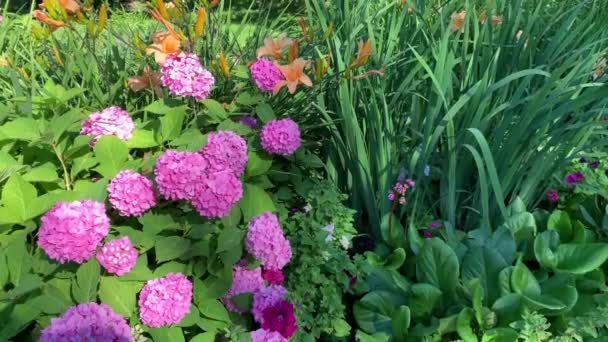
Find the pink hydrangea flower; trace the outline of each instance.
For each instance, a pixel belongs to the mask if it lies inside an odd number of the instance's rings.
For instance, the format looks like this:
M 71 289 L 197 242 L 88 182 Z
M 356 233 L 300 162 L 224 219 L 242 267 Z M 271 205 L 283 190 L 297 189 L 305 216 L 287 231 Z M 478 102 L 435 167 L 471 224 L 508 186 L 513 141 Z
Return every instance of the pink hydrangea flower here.
M 558 202 L 559 200 L 559 196 L 557 190 L 553 189 L 552 189 L 547 192 L 547 197 L 550 202 Z
M 271 93 L 273 92 L 276 85 L 281 81 L 285 79 L 283 75 L 279 69 L 274 63 L 269 60 L 265 58 L 260 58 L 250 66 L 251 75 L 256 85 L 261 91 Z
M 267 308 L 274 306 L 286 298 L 287 290 L 283 286 L 277 285 L 272 285 L 261 289 L 254 294 L 253 299 L 252 313 L 256 321 L 261 324 L 264 322 L 263 311 Z
M 149 280 L 139 294 L 139 306 L 140 318 L 143 323 L 150 327 L 160 327 L 179 323 L 190 311 L 192 299 L 192 284 L 187 277 L 180 273 L 169 273 L 165 277 L 151 280 Z
M 92 257 L 95 251 L 109 232 L 110 220 L 106 213 L 104 203 L 89 200 L 69 202 L 59 202 L 41 218 L 41 225 L 38 234 L 38 244 L 51 259 L 64 263 L 69 261 L 82 263 Z
M 293 154 L 301 145 L 300 131 L 298 126 L 292 119 L 287 119 L 273 120 L 264 125 L 261 131 L 261 144 L 265 151 L 271 154 L 276 154 L 286 156 Z
M 276 304 L 263 310 L 263 319 L 262 328 L 266 330 L 279 332 L 282 336 L 288 339 L 292 336 L 298 328 L 295 317 L 293 305 L 286 300 L 282 300 Z
M 116 313 L 106 304 L 86 303 L 74 306 L 70 308 L 59 318 L 52 318 L 49 326 L 42 331 L 39 342 L 91 341 L 100 341 L 131 342 L 132 340 L 130 328 L 125 319 Z
M 246 262 L 242 261 L 234 266 L 233 271 L 233 277 L 231 287 L 222 299 L 227 309 L 233 312 L 239 313 L 243 313 L 243 310 L 238 307 L 231 299 L 234 296 L 245 293 L 254 293 L 264 287 L 264 281 L 261 274 L 261 268 L 257 267 L 251 270 L 247 268 Z
M 114 177 L 108 186 L 108 194 L 109 200 L 113 208 L 117 210 L 121 216 L 129 217 L 130 216 L 139 216 L 151 208 L 156 205 L 156 197 L 152 183 L 149 179 L 134 171 L 128 170 L 123 170 Z
M 208 218 L 219 218 L 228 215 L 233 206 L 240 200 L 243 194 L 243 189 L 241 181 L 230 171 L 225 171 L 209 174 L 202 180 L 196 186 L 192 200 L 192 205 L 201 216 Z
M 249 222 L 246 240 L 246 248 L 251 255 L 260 260 L 265 269 L 274 270 L 280 270 L 290 261 L 292 254 L 291 247 L 289 241 L 285 238 L 277 216 L 269 212 L 264 213 L 255 217 Z
M 121 276 L 131 271 L 136 264 L 138 256 L 138 253 L 127 236 L 110 241 L 105 244 L 96 255 L 96 257 L 99 262 L 109 273 L 113 273 L 119 276 Z
M 210 171 L 215 172 L 227 170 L 233 171 L 236 176 L 241 176 L 245 169 L 248 158 L 246 141 L 241 137 L 232 131 L 221 131 L 208 134 L 207 143 L 199 152 L 208 160 Z
M 168 88 L 170 94 L 178 96 L 190 96 L 199 101 L 206 99 L 209 95 L 214 84 L 215 80 L 212 74 L 207 70 L 202 67 L 199 58 L 195 54 L 187 53 L 169 55 L 166 60 L 161 69 L 161 79 L 162 85 Z
M 274 331 L 270 331 L 262 329 L 258 329 L 258 330 L 251 332 L 251 342 L 287 342 L 288 340 L 282 336 L 279 332 Z
M 209 165 L 206 159 L 200 154 L 193 152 L 180 152 L 172 150 L 168 150 L 158 158 L 155 168 L 155 178 L 160 192 L 166 199 L 173 200 L 188 200 L 193 197 L 198 184 L 202 182 Z
M 87 120 L 83 121 L 80 134 L 85 135 L 90 135 L 94 137 L 89 144 L 92 146 L 103 136 L 108 135 L 113 135 L 122 140 L 126 141 L 131 138 L 134 127 L 133 121 L 127 112 L 119 107 L 115 106 L 112 106 L 101 111 L 92 113 Z

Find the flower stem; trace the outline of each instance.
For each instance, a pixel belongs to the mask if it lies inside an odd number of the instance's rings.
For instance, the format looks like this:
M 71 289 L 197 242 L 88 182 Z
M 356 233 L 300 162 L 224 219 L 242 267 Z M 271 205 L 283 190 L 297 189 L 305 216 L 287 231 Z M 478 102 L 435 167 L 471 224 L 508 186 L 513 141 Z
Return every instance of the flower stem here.
M 53 151 L 54 151 L 63 169 L 64 176 L 64 180 L 66 187 L 66 188 L 69 192 L 71 189 L 71 182 L 70 178 L 66 165 L 62 156 L 59 152 L 56 145 L 52 144 Z

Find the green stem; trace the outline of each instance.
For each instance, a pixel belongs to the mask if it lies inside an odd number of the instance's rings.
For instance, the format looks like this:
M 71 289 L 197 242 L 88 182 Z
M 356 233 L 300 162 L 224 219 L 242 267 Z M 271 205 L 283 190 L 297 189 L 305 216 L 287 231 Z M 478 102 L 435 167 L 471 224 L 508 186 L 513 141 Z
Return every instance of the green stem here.
M 69 192 L 71 189 L 71 182 L 70 178 L 66 165 L 62 156 L 59 152 L 56 145 L 52 144 L 53 151 L 54 151 L 63 169 L 64 176 L 64 180 L 66 187 L 66 188 Z

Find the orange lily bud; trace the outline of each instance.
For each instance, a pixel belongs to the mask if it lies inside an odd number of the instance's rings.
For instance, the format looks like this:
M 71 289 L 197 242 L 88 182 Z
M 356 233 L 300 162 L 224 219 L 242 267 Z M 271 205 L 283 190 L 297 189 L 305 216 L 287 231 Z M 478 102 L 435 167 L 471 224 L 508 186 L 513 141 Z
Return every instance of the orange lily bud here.
M 221 52 L 219 56 L 219 65 L 222 72 L 225 77 L 228 78 L 229 76 L 229 67 L 223 52 Z
M 309 34 L 306 23 L 303 18 L 299 18 L 301 19 L 298 19 L 298 23 L 301 28 L 305 42 L 311 43 L 312 39 Z
M 59 65 L 63 66 L 63 63 L 59 53 L 56 47 L 53 47 L 53 53 L 55 58 Z
M 107 22 L 107 9 L 105 3 L 101 6 L 99 13 L 99 19 L 97 29 L 97 34 L 99 34 L 104 30 L 106 22 Z
M 202 7 L 198 9 L 198 11 L 197 18 L 195 26 L 195 38 L 199 38 L 203 35 L 206 21 L 206 12 L 204 7 Z
M 169 18 L 169 15 L 166 7 L 163 0 L 156 0 L 156 7 L 162 18 L 167 19 Z
M 289 47 L 288 54 L 288 62 L 290 63 L 299 57 L 299 40 L 296 39 L 293 44 Z
M 368 61 L 370 56 L 372 55 L 372 50 L 371 41 L 369 38 L 364 44 L 363 40 L 358 42 L 358 47 L 359 51 L 358 56 L 351 64 L 351 67 L 354 68 L 365 65 Z

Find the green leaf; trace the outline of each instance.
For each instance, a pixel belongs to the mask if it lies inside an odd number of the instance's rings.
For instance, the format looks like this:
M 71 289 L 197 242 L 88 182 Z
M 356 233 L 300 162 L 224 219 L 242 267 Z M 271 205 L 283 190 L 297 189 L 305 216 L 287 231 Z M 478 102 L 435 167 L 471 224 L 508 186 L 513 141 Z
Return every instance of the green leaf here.
M 185 338 L 183 334 L 182 329 L 178 327 L 164 327 L 162 328 L 152 328 L 148 330 L 148 331 L 152 338 L 154 342 L 185 342 Z
M 0 301 L 13 300 L 19 298 L 19 297 L 36 290 L 43 286 L 42 280 L 38 276 L 31 274 L 24 274 L 20 280 L 19 287 L 14 288 L 8 292 L 0 292 Z
M 492 304 L 492 309 L 497 315 L 501 323 L 502 322 L 512 322 L 517 320 L 521 318 L 522 304 L 523 299 L 521 295 L 515 293 L 511 293 L 501 297 Z
M 23 180 L 30 182 L 53 182 L 59 179 L 59 177 L 56 171 L 55 166 L 51 163 L 47 163 L 31 169 L 23 175 Z
M 227 311 L 224 306 L 219 300 L 213 299 L 203 299 L 198 305 L 201 314 L 206 317 L 213 319 L 217 321 L 230 322 L 230 319 Z
M 236 248 L 242 248 L 241 244 L 246 233 L 238 228 L 230 227 L 222 230 L 218 237 L 218 243 L 216 253 L 219 253 L 225 251 L 230 251 Z
M 72 301 L 59 289 L 51 285 L 48 284 L 44 286 L 41 296 L 36 297 L 29 302 L 36 307 L 42 312 L 54 315 L 61 314 L 66 311 L 69 307 L 73 305 Z
M 121 169 L 127 160 L 129 155 L 127 146 L 125 142 L 114 136 L 102 136 L 95 145 L 94 150 L 96 158 L 100 164 L 96 169 L 103 177 L 111 178 L 115 176 Z
M 170 146 L 186 146 L 188 150 L 198 150 L 202 148 L 206 143 L 206 136 L 201 133 L 198 129 L 188 129 L 183 132 L 180 136 L 170 142 Z
M 81 265 L 76 273 L 76 277 L 73 281 L 72 288 L 72 295 L 77 303 L 85 303 L 95 301 L 97 293 L 97 288 L 100 275 L 100 266 L 96 259 L 92 258 L 91 260 Z
M 583 274 L 589 272 L 602 266 L 608 257 L 608 244 L 602 243 L 588 243 L 586 244 L 563 244 L 559 246 L 556 253 L 557 257 L 557 263 L 556 270 L 558 271 L 576 274 Z
M 184 120 L 186 115 L 185 108 L 179 107 L 167 113 L 159 119 L 160 121 L 161 128 L 160 132 L 163 142 L 172 140 L 178 137 L 181 133 Z
M 35 141 L 40 139 L 39 123 L 35 120 L 30 118 L 18 118 L 8 122 L 1 126 L 0 127 L 0 141 L 5 140 L 14 140 Z
M 455 289 L 458 283 L 459 273 L 459 265 L 457 256 L 451 248 L 441 240 L 436 237 L 431 239 L 426 239 L 416 260 L 416 273 L 419 281 L 429 283 L 439 288 L 445 293 L 452 293 Z
M 534 245 L 534 252 L 536 259 L 542 267 L 552 270 L 557 266 L 557 256 L 554 252 L 557 248 L 560 242 L 560 237 L 556 230 L 547 230 L 540 234 L 535 238 Z
M 216 338 L 216 333 L 214 332 L 204 332 L 206 333 L 202 333 L 195 336 L 189 341 L 191 342 L 215 342 Z
M 205 100 L 201 101 L 202 103 L 207 109 L 206 115 L 211 123 L 218 123 L 228 118 L 226 111 L 222 105 L 218 102 L 214 100 L 210 99 Z
M 36 319 L 40 315 L 40 310 L 30 303 L 24 303 L 22 304 L 17 304 L 10 313 L 3 313 L 3 324 L 0 328 L 0 341 L 7 341 L 11 338 L 30 325 L 30 323 Z
M 109 305 L 115 312 L 126 318 L 128 318 L 132 316 L 135 310 L 137 293 L 142 288 L 142 283 L 121 281 L 119 277 L 102 277 L 99 286 L 99 297 L 102 303 Z
M 569 216 L 566 212 L 559 210 L 555 210 L 550 214 L 547 224 L 548 229 L 557 231 L 559 234 L 561 242 L 567 242 L 571 240 L 573 232 L 572 228 L 572 224 Z
M 537 229 L 535 220 L 533 214 L 526 212 L 522 212 L 508 218 L 504 225 L 511 233 L 515 241 L 518 243 L 532 239 L 536 233 Z
M 158 142 L 156 140 L 154 136 L 154 132 L 148 130 L 142 129 L 135 129 L 131 138 L 127 142 L 127 147 L 130 148 L 139 148 L 139 149 L 155 147 L 158 146 Z
M 402 248 L 397 248 L 388 256 L 386 261 L 385 268 L 389 269 L 398 270 L 403 264 L 405 262 L 406 256 L 405 250 Z
M 392 327 L 393 335 L 396 341 L 405 341 L 407 337 L 411 319 L 410 310 L 407 306 L 403 305 L 398 308 L 395 311 L 392 318 Z
M 410 292 L 408 295 L 408 304 L 412 317 L 417 318 L 425 317 L 429 315 L 441 297 L 442 292 L 436 287 L 430 284 L 424 283 L 419 283 L 411 285 Z
M 148 212 L 139 218 L 138 221 L 142 224 L 144 233 L 150 236 L 154 236 L 164 230 L 169 229 L 178 229 L 178 223 L 174 220 L 172 216 L 167 214 L 156 214 L 152 212 Z
M 392 334 L 392 322 L 393 316 L 397 308 L 404 304 L 404 298 L 388 292 L 380 291 L 374 291 L 367 294 L 354 305 L 353 312 L 356 321 L 360 328 L 366 332 L 372 334 L 378 332 L 384 332 L 388 334 Z
M 463 259 L 462 272 L 462 279 L 466 281 L 472 279 L 479 278 L 484 292 L 487 296 L 488 303 L 492 303 L 499 295 L 499 286 L 498 282 L 499 272 L 508 266 L 500 254 L 494 249 L 484 246 L 473 248 L 468 250 Z
M 11 282 L 15 287 L 19 287 L 22 278 L 29 273 L 32 265 L 32 258 L 27 250 L 26 243 L 26 238 L 25 234 L 19 234 L 15 240 L 7 246 L 6 251 L 7 265 L 10 277 L 9 278 Z
M 154 272 L 154 278 L 158 278 L 163 277 L 170 273 L 186 273 L 187 265 L 173 261 L 171 261 L 163 264 L 155 269 Z
M 486 331 L 482 338 L 482 342 L 510 342 L 517 341 L 519 334 L 514 330 L 510 328 L 496 328 L 491 330 Z
M 223 121 L 217 126 L 217 131 L 231 131 L 239 135 L 247 135 L 251 134 L 252 130 L 251 128 L 239 122 L 235 122 L 230 119 L 227 119 Z
M 239 205 L 243 212 L 244 220 L 248 223 L 253 217 L 268 211 L 271 212 L 277 211 L 275 205 L 272 199 L 268 194 L 268 193 L 258 186 L 249 184 L 244 184 L 244 193 Z
M 196 324 L 200 319 L 200 313 L 196 306 L 193 303 L 190 307 L 190 311 L 189 312 L 180 322 L 176 324 L 176 326 L 183 327 L 190 327 Z
M 272 159 L 266 156 L 262 156 L 256 152 L 250 151 L 248 155 L 248 161 L 246 167 L 246 171 L 245 173 L 246 177 L 253 177 L 264 174 L 271 168 L 272 164 Z
M 372 335 L 364 333 L 363 331 L 359 330 L 358 329 L 355 337 L 357 342 L 388 342 L 390 337 L 386 334 L 382 333 L 377 333 Z
M 10 223 L 21 223 L 31 218 L 32 208 L 32 203 L 37 199 L 37 192 L 34 186 L 27 182 L 19 174 L 13 174 L 7 181 L 2 190 L 2 202 L 10 217 L 1 217 L 0 221 Z
M 541 290 L 538 282 L 535 277 L 532 273 L 523 262 L 521 258 L 519 258 L 511 276 L 511 286 L 516 293 L 530 295 L 540 295 Z
M 232 272 L 231 268 L 225 270 L 223 275 L 219 276 L 210 275 L 204 280 L 195 279 L 194 284 L 194 299 L 196 304 L 200 307 L 200 303 L 208 299 L 216 299 L 222 297 L 229 289 L 231 285 L 232 281 Z
M 157 262 L 161 262 L 178 258 L 185 253 L 190 249 L 191 242 L 188 240 L 180 237 L 174 236 L 167 237 L 163 237 L 158 239 L 155 244 L 155 250 Z
M 264 100 L 263 96 L 259 95 L 260 94 L 252 95 L 251 93 L 247 92 L 242 92 L 244 93 L 239 94 L 236 99 L 237 103 L 243 105 L 247 106 L 251 106 L 256 104 L 259 103 Z
M 251 310 L 252 307 L 253 295 L 252 293 L 242 293 L 231 297 L 231 301 L 235 304 L 242 310 L 246 312 Z
M 269 104 L 265 103 L 260 103 L 256 108 L 256 114 L 260 120 L 264 123 L 266 123 L 277 118 L 272 108 Z
M 137 260 L 136 264 L 133 269 L 129 272 L 121 276 L 121 280 L 126 281 L 146 281 L 154 278 L 152 271 L 148 267 L 147 255 L 142 253 Z
M 72 161 L 72 167 L 70 171 L 70 177 L 75 178 L 80 172 L 85 171 L 90 169 L 98 164 L 97 160 L 91 152 L 77 158 Z
M 465 341 L 470 342 L 474 342 L 478 341 L 477 337 L 473 331 L 471 326 L 473 317 L 474 317 L 474 311 L 470 308 L 464 308 L 458 316 L 457 321 L 457 332 L 460 337 Z

